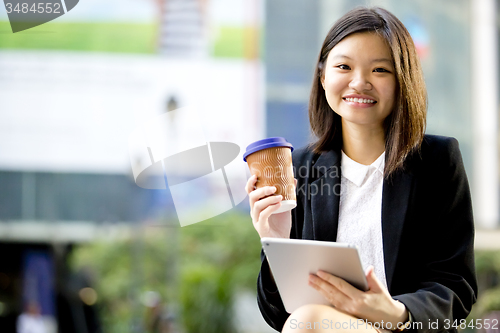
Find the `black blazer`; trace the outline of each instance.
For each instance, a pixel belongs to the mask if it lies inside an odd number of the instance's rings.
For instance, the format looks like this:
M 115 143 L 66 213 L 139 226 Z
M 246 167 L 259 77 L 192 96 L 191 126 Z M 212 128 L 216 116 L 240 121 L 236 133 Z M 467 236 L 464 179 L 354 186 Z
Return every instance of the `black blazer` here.
M 457 139 L 426 134 L 419 152 L 407 158 L 404 170 L 396 172 L 388 179 L 384 179 L 382 201 L 382 226 L 384 258 L 387 283 L 390 294 L 405 305 L 412 314 L 414 322 L 422 322 L 422 328 L 417 332 L 436 332 L 428 325 L 437 321 L 441 331 L 457 332 L 452 326 L 454 320 L 466 318 L 476 300 L 477 288 L 475 274 L 473 249 L 474 229 L 470 193 Z M 292 223 L 291 238 L 330 241 L 335 241 L 337 236 L 340 190 L 340 148 L 317 155 L 305 147 L 293 152 L 294 173 L 297 180 L 297 207 L 292 210 Z M 270 276 L 268 263 L 261 251 L 262 266 L 258 279 L 258 304 L 263 316 L 270 326 L 280 331 L 289 315 L 285 310 L 275 284 Z

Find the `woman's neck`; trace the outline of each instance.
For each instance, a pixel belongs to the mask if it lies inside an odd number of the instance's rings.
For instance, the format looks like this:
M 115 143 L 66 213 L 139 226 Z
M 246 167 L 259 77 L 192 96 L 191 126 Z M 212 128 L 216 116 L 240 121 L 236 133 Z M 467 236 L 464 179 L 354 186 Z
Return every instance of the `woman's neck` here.
M 348 157 L 357 162 L 364 165 L 371 165 L 385 150 L 385 134 L 384 130 L 381 126 L 373 127 L 362 126 L 355 124 L 350 124 L 343 121 L 342 122 L 343 151 Z

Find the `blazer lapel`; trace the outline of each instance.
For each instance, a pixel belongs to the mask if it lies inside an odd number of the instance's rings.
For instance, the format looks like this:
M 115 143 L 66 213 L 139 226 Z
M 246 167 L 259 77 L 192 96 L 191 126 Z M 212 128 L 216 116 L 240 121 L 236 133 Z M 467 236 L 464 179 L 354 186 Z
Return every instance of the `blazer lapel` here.
M 390 289 L 400 243 L 400 239 L 406 215 L 411 187 L 413 177 L 409 174 L 404 172 L 397 172 L 388 180 L 384 180 L 383 184 L 382 205 L 382 224 L 383 246 L 385 268 L 387 285 Z
M 338 224 L 338 220 L 341 178 L 340 167 L 340 153 L 336 151 L 322 152 L 312 169 L 313 174 L 312 179 L 318 178 L 309 185 L 308 195 L 311 201 L 312 225 L 314 240 L 329 241 L 336 241 Z

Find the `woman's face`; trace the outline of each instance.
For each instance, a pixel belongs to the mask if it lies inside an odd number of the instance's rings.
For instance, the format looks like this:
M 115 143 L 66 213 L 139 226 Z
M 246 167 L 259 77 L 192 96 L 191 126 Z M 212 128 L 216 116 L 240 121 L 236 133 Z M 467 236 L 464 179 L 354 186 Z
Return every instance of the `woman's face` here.
M 325 92 L 328 104 L 337 114 L 341 116 L 343 125 L 347 123 L 375 127 L 383 127 L 383 121 L 391 112 L 394 106 L 396 90 L 396 78 L 390 49 L 386 44 L 384 39 L 375 33 L 366 32 L 352 34 L 337 44 L 329 53 L 321 82 Z

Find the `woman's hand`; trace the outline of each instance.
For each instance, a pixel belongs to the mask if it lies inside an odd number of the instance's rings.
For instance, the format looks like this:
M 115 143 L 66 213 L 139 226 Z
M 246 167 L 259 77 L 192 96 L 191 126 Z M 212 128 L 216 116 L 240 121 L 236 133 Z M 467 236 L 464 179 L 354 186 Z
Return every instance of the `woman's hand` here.
M 276 190 L 276 188 L 272 186 L 266 186 L 259 189 L 255 189 L 255 185 L 258 177 L 254 174 L 248 181 L 245 188 L 247 193 L 249 194 L 249 199 L 251 211 L 251 216 L 254 227 L 260 236 L 261 237 L 290 238 L 291 222 L 291 211 L 273 214 L 277 209 L 281 207 L 282 195 L 272 195 Z M 295 178 L 295 186 L 297 182 Z
M 337 309 L 362 319 L 375 323 L 383 324 L 383 328 L 396 330 L 397 325 L 408 321 L 408 312 L 403 304 L 393 299 L 389 293 L 375 275 L 372 266 L 368 270 L 366 276 L 369 288 L 369 291 L 364 292 L 356 288 L 344 280 L 328 273 L 322 271 L 318 271 L 317 275 L 310 274 L 309 284 L 317 290 Z

